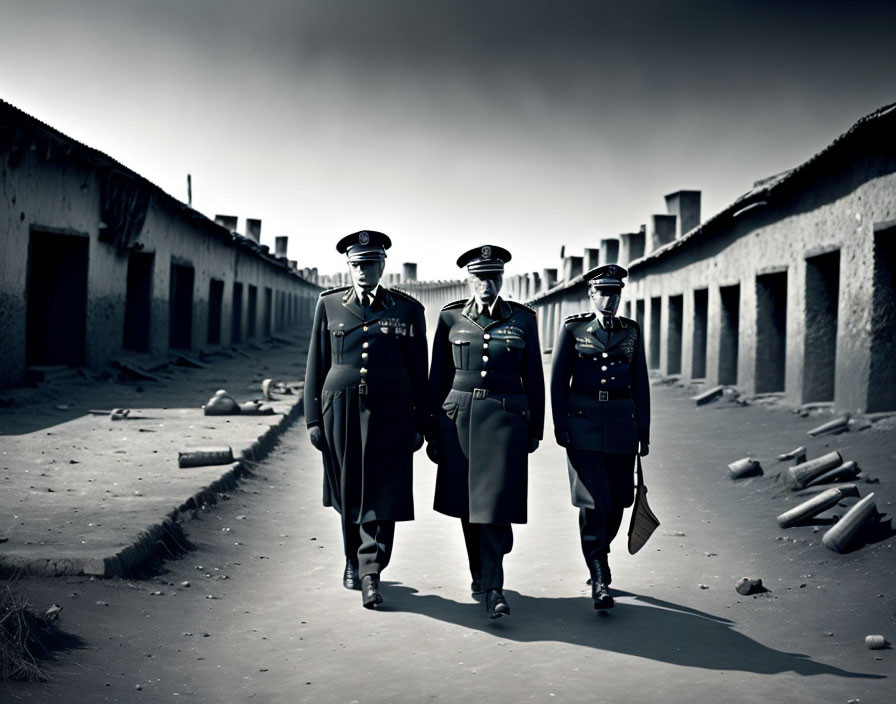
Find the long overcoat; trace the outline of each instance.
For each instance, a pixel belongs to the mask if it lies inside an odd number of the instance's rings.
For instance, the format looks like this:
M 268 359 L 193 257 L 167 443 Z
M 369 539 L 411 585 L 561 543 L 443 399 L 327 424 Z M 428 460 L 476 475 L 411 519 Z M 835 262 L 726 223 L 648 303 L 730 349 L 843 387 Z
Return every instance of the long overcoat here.
M 415 433 L 425 433 L 427 414 L 427 343 L 423 305 L 406 294 L 380 286 L 369 309 L 363 309 L 352 286 L 324 291 L 317 302 L 308 356 L 305 387 L 305 411 L 307 427 L 320 425 L 325 439 L 323 504 L 344 513 L 352 522 L 413 520 L 413 458 Z
M 434 338 L 429 384 L 432 422 L 428 436 L 440 449 L 434 504 L 435 510 L 448 515 L 467 519 L 473 523 L 525 523 L 527 519 L 528 449 L 531 438 L 541 439 L 543 431 L 545 394 L 541 354 L 534 311 L 526 306 L 499 298 L 495 303 L 491 322 L 478 318 L 473 300 L 453 302 L 442 309 Z
M 650 411 L 649 380 L 641 331 L 636 321 L 623 317 L 614 317 L 611 329 L 605 330 L 596 319 L 595 313 L 584 313 L 568 317 L 560 327 L 552 355 L 551 390 L 552 411 L 555 434 L 568 433 L 570 449 L 635 456 L 639 443 L 649 443 Z M 575 506 L 593 508 L 593 499 L 570 462 L 570 478 L 572 501 Z

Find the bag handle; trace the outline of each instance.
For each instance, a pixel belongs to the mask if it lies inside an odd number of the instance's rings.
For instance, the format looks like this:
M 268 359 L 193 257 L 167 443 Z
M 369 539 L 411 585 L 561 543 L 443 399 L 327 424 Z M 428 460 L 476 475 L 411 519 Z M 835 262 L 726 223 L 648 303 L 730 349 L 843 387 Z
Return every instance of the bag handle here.
M 646 495 L 647 489 L 645 482 L 644 484 L 641 456 L 637 454 L 637 487 L 638 491 L 643 491 Z

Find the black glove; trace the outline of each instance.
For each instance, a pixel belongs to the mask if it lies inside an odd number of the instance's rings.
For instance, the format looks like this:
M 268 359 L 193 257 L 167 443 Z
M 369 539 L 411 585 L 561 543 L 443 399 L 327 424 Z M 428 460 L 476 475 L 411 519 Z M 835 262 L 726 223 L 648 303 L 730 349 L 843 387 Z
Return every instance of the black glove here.
M 324 452 L 324 439 L 322 431 L 319 426 L 314 426 L 309 429 L 309 436 L 311 444 L 319 451 Z
M 568 431 L 555 431 L 555 436 L 557 444 L 564 448 L 569 446 L 570 440 Z
M 433 463 L 438 464 L 439 462 L 439 450 L 438 445 L 434 442 L 428 442 L 426 446 L 426 453 L 428 457 Z
M 530 436 L 529 440 L 528 453 L 532 453 L 538 448 L 540 441 L 539 439 L 533 436 Z
M 420 433 L 415 433 L 414 439 L 413 452 L 417 452 L 423 446 L 424 440 L 424 436 Z
M 649 452 L 649 443 L 645 441 L 639 441 L 639 450 L 638 454 L 642 457 L 648 456 Z

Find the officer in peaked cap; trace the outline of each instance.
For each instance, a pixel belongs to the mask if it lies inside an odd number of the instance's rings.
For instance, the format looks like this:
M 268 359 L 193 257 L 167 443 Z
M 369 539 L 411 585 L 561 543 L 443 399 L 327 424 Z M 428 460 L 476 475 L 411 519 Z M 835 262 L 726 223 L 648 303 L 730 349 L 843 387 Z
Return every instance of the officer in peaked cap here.
M 535 450 L 542 436 L 544 415 L 544 381 L 535 312 L 527 306 L 500 298 L 504 264 L 512 259 L 509 250 L 487 244 L 460 255 L 457 265 L 468 269 L 471 298 L 446 305 L 441 311 L 434 339 L 430 380 L 431 424 L 428 433 L 428 454 L 438 465 L 434 505 L 436 511 L 461 519 L 474 593 L 484 593 L 487 612 L 492 619 L 507 615 L 511 611 L 503 594 L 503 556 L 512 548 L 512 523 L 527 522 L 527 454 Z
M 427 414 L 427 345 L 423 305 L 407 294 L 380 285 L 390 239 L 385 234 L 368 229 L 343 237 L 336 249 L 346 255 L 353 285 L 324 291 L 317 302 L 308 355 L 305 388 L 305 414 L 312 444 L 322 453 L 324 468 L 324 505 L 335 508 L 341 514 L 346 564 L 342 583 L 347 589 L 361 589 L 363 606 L 370 609 L 383 601 L 378 576 L 390 561 L 395 521 L 413 520 L 412 466 L 414 452 L 422 446 Z
M 580 509 L 579 524 L 582 550 L 591 575 L 593 605 L 595 609 L 611 608 L 614 603 L 609 590 L 611 579 L 608 557 L 611 542 L 619 530 L 624 508 L 632 504 L 634 496 L 634 468 L 636 454 L 648 455 L 650 415 L 649 382 L 641 330 L 635 321 L 616 315 L 627 271 L 616 263 L 595 268 L 584 275 L 593 311 L 567 317 L 559 331 L 553 353 L 551 380 L 552 413 L 557 442 L 567 450 L 572 502 Z

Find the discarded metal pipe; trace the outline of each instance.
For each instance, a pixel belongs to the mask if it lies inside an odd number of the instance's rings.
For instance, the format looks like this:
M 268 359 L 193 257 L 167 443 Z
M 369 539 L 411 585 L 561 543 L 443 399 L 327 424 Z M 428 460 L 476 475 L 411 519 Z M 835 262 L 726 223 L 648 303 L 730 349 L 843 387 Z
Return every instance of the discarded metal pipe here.
M 848 413 L 840 417 L 825 423 L 813 429 L 808 431 L 808 434 L 813 437 L 826 433 L 834 433 L 848 430 L 849 426 L 850 414 Z
M 867 649 L 886 649 L 890 644 L 883 635 L 869 635 L 865 637 L 865 644 Z
M 806 484 L 807 487 L 847 480 L 855 479 L 861 470 L 855 461 L 850 460 L 837 467 L 822 474 L 814 478 Z
M 807 454 L 807 449 L 805 446 L 801 446 L 789 452 L 780 454 L 777 456 L 778 461 L 794 460 L 794 465 L 806 462 Z
M 850 496 L 859 497 L 858 488 L 853 484 L 846 484 L 822 492 L 793 508 L 783 513 L 776 518 L 781 528 L 787 528 L 801 521 L 812 517 L 835 505 L 845 497 Z
M 228 464 L 234 461 L 231 446 L 221 446 L 219 447 L 202 447 L 178 452 L 178 463 L 180 468 L 189 467 Z
M 722 396 L 725 386 L 720 385 L 710 389 L 703 393 L 693 397 L 692 398 L 698 406 L 704 405 L 713 401 Z
M 748 457 L 736 461 L 728 465 L 730 475 L 732 479 L 738 479 L 763 473 L 762 472 L 761 465 L 757 460 Z
M 818 458 L 790 467 L 788 471 L 794 489 L 803 489 L 809 481 L 827 471 L 842 464 L 843 460 L 839 452 L 834 451 Z
M 847 512 L 823 537 L 822 541 L 825 546 L 837 552 L 842 552 L 849 544 L 858 532 L 869 520 L 873 520 L 876 516 L 876 507 L 874 499 L 875 494 L 872 492 L 850 508 Z

